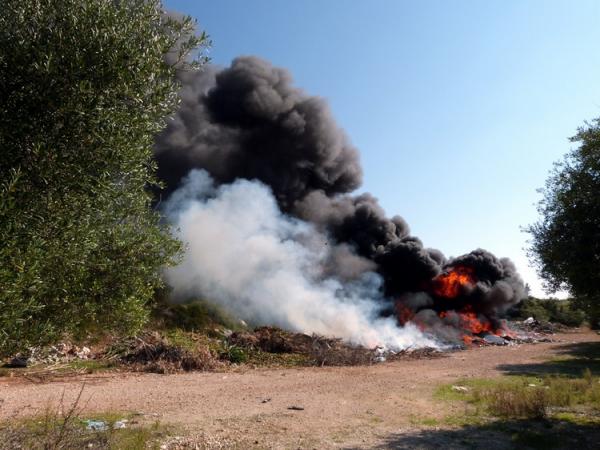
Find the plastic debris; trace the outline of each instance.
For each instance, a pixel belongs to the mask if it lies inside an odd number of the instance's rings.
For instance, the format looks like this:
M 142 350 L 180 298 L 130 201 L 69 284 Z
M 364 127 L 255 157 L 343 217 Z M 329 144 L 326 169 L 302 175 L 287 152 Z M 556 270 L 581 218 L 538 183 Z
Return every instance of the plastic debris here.
M 122 420 L 116 421 L 113 426 L 114 429 L 122 429 L 126 428 L 128 421 L 129 420 L 123 419 Z
M 469 388 L 465 386 L 462 386 L 454 385 L 450 388 L 454 391 L 459 392 L 468 392 Z
M 493 334 L 489 334 L 485 336 L 484 335 L 483 339 L 486 343 L 496 345 L 508 345 L 507 341 L 503 338 L 499 336 Z
M 85 421 L 87 430 L 96 431 L 105 431 L 109 428 L 106 422 L 99 420 L 87 420 Z

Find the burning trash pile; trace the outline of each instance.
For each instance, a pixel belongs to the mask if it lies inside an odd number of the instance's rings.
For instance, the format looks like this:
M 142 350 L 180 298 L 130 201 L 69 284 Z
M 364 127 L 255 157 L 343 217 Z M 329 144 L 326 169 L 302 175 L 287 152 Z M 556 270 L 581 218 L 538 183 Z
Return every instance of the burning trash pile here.
M 435 349 L 429 348 L 419 349 L 412 352 L 390 352 L 380 347 L 370 348 L 352 345 L 339 338 L 329 338 L 321 336 L 290 332 L 274 327 L 263 326 L 258 328 L 251 332 L 235 332 L 229 338 L 229 343 L 245 349 L 256 350 L 269 353 L 286 353 L 306 356 L 305 365 L 328 366 L 367 365 L 391 359 L 434 357 L 440 354 Z
M 512 262 L 480 249 L 455 258 L 446 258 L 441 251 L 427 247 L 411 233 L 406 221 L 399 216 L 387 217 L 375 198 L 367 193 L 351 194 L 360 187 L 362 175 L 358 152 L 336 124 L 326 103 L 294 87 L 289 73 L 255 57 L 239 57 L 227 68 L 208 67 L 201 72 L 181 72 L 181 107 L 157 138 L 155 148 L 159 176 L 166 187 L 158 193 L 160 207 L 187 247 L 182 263 L 166 272 L 175 302 L 208 297 L 251 325 L 274 325 L 294 332 L 335 337 L 358 346 L 395 350 L 503 342 L 513 336 L 501 319 L 504 312 L 525 297 L 524 285 Z

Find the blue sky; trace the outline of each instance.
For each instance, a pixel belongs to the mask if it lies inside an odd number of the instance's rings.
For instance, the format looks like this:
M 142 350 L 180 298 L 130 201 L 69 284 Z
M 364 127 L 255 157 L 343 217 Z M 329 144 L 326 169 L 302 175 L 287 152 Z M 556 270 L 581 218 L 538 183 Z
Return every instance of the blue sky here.
M 535 205 L 551 165 L 573 146 L 568 140 L 585 121 L 600 116 L 600 2 L 595 0 L 560 1 L 544 0 L 481 1 L 321 0 L 221 0 L 215 1 L 165 0 L 166 7 L 195 17 L 214 42 L 210 53 L 213 63 L 227 65 L 238 55 L 257 55 L 292 71 L 296 84 L 307 92 L 327 99 L 337 120 L 360 151 L 364 174 L 363 190 L 375 194 L 389 215 L 402 215 L 427 246 L 441 249 L 447 256 L 457 256 L 479 247 L 513 259 L 534 294 L 541 295 L 540 283 L 524 252 L 527 236 L 519 228 L 537 220 Z

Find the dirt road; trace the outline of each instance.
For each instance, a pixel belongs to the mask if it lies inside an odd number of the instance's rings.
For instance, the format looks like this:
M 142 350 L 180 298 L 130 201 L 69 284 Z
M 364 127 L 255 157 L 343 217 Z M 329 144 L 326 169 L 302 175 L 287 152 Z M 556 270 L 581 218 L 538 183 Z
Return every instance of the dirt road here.
M 39 413 L 50 404 L 57 403 L 64 390 L 65 403 L 73 401 L 85 380 L 84 400 L 89 411 L 137 411 L 166 423 L 172 423 L 193 433 L 202 433 L 206 438 L 227 448 L 235 443 L 240 448 L 341 448 L 374 446 L 388 435 L 415 431 L 415 418 L 438 418 L 450 413 L 461 413 L 452 410 L 455 406 L 434 401 L 431 395 L 440 384 L 451 383 L 460 378 L 500 376 L 518 365 L 536 365 L 562 354 L 567 346 L 580 342 L 600 342 L 600 335 L 590 332 L 554 335 L 556 342 L 503 347 L 487 347 L 452 353 L 440 358 L 385 363 L 369 367 L 288 369 L 282 370 L 253 370 L 242 373 L 194 373 L 171 375 L 139 374 L 113 374 L 90 376 L 75 380 L 37 384 L 0 378 L 0 419 Z

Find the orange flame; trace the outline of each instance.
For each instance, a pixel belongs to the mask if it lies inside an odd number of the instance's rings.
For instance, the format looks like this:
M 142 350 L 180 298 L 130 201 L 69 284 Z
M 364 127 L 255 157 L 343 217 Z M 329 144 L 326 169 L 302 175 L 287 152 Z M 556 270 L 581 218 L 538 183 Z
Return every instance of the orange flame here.
M 410 322 L 414 325 L 418 327 L 421 331 L 425 331 L 426 327 L 424 323 L 419 320 L 415 320 L 415 311 L 410 308 L 404 304 L 400 301 L 396 301 L 395 307 L 398 323 L 402 326 Z
M 484 332 L 491 333 L 491 324 L 487 321 L 481 321 L 474 312 L 467 311 L 469 312 L 464 312 L 458 313 L 460 317 L 462 328 L 469 331 L 473 334 L 480 334 Z
M 448 298 L 455 298 L 461 293 L 461 289 L 465 286 L 472 286 L 476 281 L 472 268 L 464 266 L 457 266 L 440 275 L 433 280 L 433 291 L 438 296 Z
M 479 316 L 467 306 L 463 311 L 451 311 L 459 317 L 460 327 L 467 333 L 463 335 L 463 341 L 469 346 L 473 341 L 473 336 L 485 333 L 492 333 L 492 327 L 490 322 L 486 319 L 480 320 Z M 448 311 L 443 311 L 439 313 L 439 317 L 443 319 L 448 316 Z
M 414 318 L 415 312 L 400 301 L 397 301 L 395 306 L 396 312 L 400 325 L 404 325 L 409 322 Z

